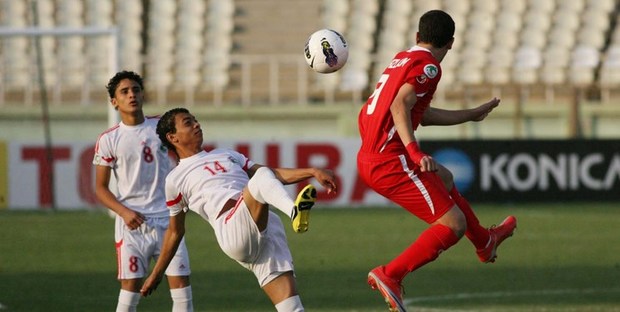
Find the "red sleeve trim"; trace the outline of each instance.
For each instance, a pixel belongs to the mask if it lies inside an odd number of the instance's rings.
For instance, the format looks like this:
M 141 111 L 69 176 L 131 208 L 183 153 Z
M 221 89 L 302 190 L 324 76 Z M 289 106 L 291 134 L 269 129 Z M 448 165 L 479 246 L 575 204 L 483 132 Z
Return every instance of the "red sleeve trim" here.
M 173 206 L 177 204 L 181 201 L 182 197 L 182 195 L 180 192 L 177 197 L 174 199 L 166 202 L 166 205 L 169 207 Z
M 243 167 L 243 170 L 246 171 L 249 169 L 248 166 L 250 160 L 248 159 L 246 159 L 246 161 Z

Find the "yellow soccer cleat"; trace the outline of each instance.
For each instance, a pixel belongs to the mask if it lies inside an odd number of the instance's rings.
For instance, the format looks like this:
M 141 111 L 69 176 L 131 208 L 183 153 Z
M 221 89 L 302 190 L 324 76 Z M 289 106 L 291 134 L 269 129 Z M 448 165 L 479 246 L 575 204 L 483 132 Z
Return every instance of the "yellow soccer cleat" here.
M 295 205 L 293 213 L 291 217 L 292 222 L 293 230 L 298 233 L 303 233 L 308 230 L 310 209 L 312 208 L 316 200 L 316 190 L 313 185 L 309 184 L 300 191 L 295 201 Z

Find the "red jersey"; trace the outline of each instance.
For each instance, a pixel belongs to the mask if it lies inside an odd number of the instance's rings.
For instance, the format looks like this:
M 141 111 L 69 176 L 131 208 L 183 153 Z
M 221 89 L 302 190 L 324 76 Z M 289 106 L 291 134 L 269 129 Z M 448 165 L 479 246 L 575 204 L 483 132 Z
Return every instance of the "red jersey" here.
M 411 112 L 411 116 L 414 130 L 419 126 L 423 114 L 428 107 L 441 77 L 441 68 L 439 63 L 427 49 L 418 46 L 414 46 L 408 50 L 399 52 L 384 71 L 376 86 L 375 90 L 360 111 L 358 118 L 358 126 L 362 141 L 360 152 L 365 154 L 390 153 L 406 153 L 405 148 L 394 126 L 394 122 L 390 111 L 390 107 L 401 86 L 408 83 L 413 85 L 417 96 L 417 101 Z

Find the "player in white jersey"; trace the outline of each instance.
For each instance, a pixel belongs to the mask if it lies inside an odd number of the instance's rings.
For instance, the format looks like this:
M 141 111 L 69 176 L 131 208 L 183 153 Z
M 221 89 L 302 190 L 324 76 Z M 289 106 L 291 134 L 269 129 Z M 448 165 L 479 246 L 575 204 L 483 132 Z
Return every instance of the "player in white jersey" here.
M 116 311 L 135 311 L 140 298 L 139 290 L 142 280 L 147 274 L 151 260 L 158 258 L 169 219 L 164 194 L 165 178 L 173 166 L 166 147 L 162 145 L 156 133 L 158 117 L 145 117 L 142 109 L 144 98 L 142 78 L 134 72 L 122 71 L 111 78 L 107 86 L 111 103 L 119 113 L 121 122 L 100 135 L 97 141 L 93 163 L 96 167 L 96 194 L 99 200 L 115 214 L 115 238 L 117 254 L 118 277 L 121 287 Z M 190 270 L 188 252 L 183 241 L 166 271 L 173 303 L 172 311 L 193 311 L 192 294 L 189 278 Z M 116 196 L 110 188 L 110 180 L 112 173 L 117 183 Z
M 253 162 L 240 153 L 225 149 L 217 149 L 207 152 L 202 149 L 203 137 L 200 125 L 189 111 L 183 108 L 177 108 L 166 112 L 158 123 L 157 132 L 163 143 L 177 154 L 179 162 L 166 179 L 166 198 L 170 213 L 170 225 L 167 231 L 161 255 L 152 272 L 140 290 L 144 296 L 151 294 L 161 281 L 163 273 L 185 232 L 185 216 L 188 209 L 197 213 L 213 227 L 218 244 L 227 255 L 255 274 L 259 284 L 279 312 L 305 311 L 296 288 L 293 264 L 282 223 L 277 214 L 269 210 L 269 204 L 291 217 L 293 229 L 297 233 L 305 232 L 308 228 L 309 211 L 316 199 L 316 191 L 311 184 L 303 188 L 294 202 L 283 185 L 292 184 L 314 177 L 329 193 L 337 191 L 333 171 L 314 168 L 293 169 L 277 168 L 272 169 Z

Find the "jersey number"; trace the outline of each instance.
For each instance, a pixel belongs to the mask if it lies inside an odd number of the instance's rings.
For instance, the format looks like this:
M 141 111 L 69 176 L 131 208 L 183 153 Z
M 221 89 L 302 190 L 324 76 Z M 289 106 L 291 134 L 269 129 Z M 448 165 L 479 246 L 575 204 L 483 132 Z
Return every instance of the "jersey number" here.
M 143 156 L 144 160 L 148 163 L 150 163 L 154 160 L 154 156 L 150 147 L 148 146 L 144 146 L 143 151 Z
M 138 271 L 139 267 L 138 262 L 138 258 L 135 256 L 131 256 L 129 259 L 129 270 L 134 273 Z
M 389 75 L 387 74 L 383 74 L 378 81 L 375 89 L 370 97 L 372 101 L 367 107 L 367 112 L 366 110 L 367 115 L 369 115 L 373 114 L 376 108 L 376 105 L 382 90 L 389 77 Z
M 219 172 L 223 173 L 227 172 L 226 168 L 225 168 L 217 161 L 216 160 L 213 164 L 209 164 L 202 168 L 208 171 L 213 175 L 215 175 Z

